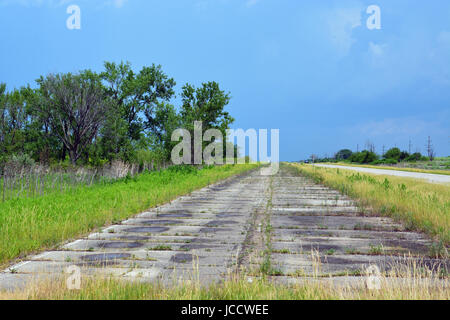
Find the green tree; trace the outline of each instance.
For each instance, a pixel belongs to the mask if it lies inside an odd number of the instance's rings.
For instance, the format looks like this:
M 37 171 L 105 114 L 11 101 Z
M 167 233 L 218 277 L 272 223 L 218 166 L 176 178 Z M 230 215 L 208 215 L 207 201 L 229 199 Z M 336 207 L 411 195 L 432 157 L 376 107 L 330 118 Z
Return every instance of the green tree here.
M 400 149 L 395 147 L 388 150 L 383 156 L 386 159 L 392 159 L 399 160 L 401 155 L 401 151 Z
M 162 70 L 161 66 L 153 65 L 149 67 L 143 67 L 141 71 L 137 74 L 134 73 L 129 62 L 117 64 L 113 62 L 104 62 L 105 70 L 101 75 L 107 86 L 108 93 L 114 101 L 122 118 L 126 121 L 128 129 L 127 129 L 129 138 L 133 140 L 139 140 L 142 136 L 145 126 L 141 115 L 144 115 L 148 122 L 152 122 L 154 117 L 154 111 L 157 105 L 163 101 L 169 101 L 173 96 L 175 83 L 174 79 L 168 77 Z
M 182 126 L 191 133 L 191 155 L 192 163 L 194 163 L 194 121 L 202 121 L 202 134 L 209 129 L 217 129 L 221 131 L 224 138 L 226 137 L 226 131 L 234 120 L 229 113 L 224 110 L 230 100 L 230 95 L 221 90 L 218 83 L 214 82 L 208 82 L 203 84 L 199 89 L 187 83 L 183 88 L 181 96 L 182 100 L 182 105 L 180 113 L 182 121 Z
M 152 138 L 154 149 L 160 149 L 165 159 L 169 159 L 171 151 L 173 147 L 176 143 L 171 141 L 171 137 L 174 130 L 180 127 L 180 118 L 175 109 L 174 106 L 164 102 L 162 102 L 157 105 L 155 109 L 154 116 L 146 120 L 146 128 L 149 129 L 150 134 L 149 134 Z
M 111 103 L 107 95 L 101 82 L 101 78 L 96 74 L 89 70 L 85 70 L 78 74 L 64 74 L 48 75 L 37 80 L 43 95 L 44 103 L 39 106 L 39 111 L 48 119 L 52 134 L 56 136 L 64 145 L 68 152 L 72 164 L 76 164 L 86 149 L 92 144 L 105 120 L 106 116 L 109 112 Z
M 27 118 L 25 104 L 25 99 L 23 93 L 23 89 L 18 90 L 14 89 L 12 92 L 6 93 L 6 85 L 0 83 L 0 141 L 1 157 L 5 160 L 10 155 L 16 153 L 24 153 L 25 133 L 25 129 Z
M 354 152 L 350 158 L 349 158 L 351 162 L 359 163 L 364 164 L 372 163 L 378 159 L 378 156 L 373 152 L 367 150 L 363 150 L 365 151 L 355 153 Z
M 342 149 L 336 153 L 335 158 L 337 160 L 346 160 L 350 158 L 352 156 L 353 152 L 351 150 L 347 149 Z
M 399 156 L 399 160 L 398 158 L 399 161 L 403 161 L 407 159 L 410 156 L 408 152 L 404 151 L 402 151 Z
M 119 108 L 114 102 L 112 105 L 111 112 L 107 115 L 103 126 L 100 131 L 100 137 L 98 142 L 100 151 L 100 157 L 109 161 L 117 159 L 121 159 L 125 161 L 130 161 L 134 155 L 134 148 L 131 140 L 128 135 L 128 124 L 126 120 L 121 117 L 121 113 L 116 110 Z
M 6 153 L 6 146 L 8 127 L 8 121 L 7 117 L 8 117 L 6 106 L 7 95 L 6 90 L 6 84 L 4 83 L 0 83 L 0 151 L 1 149 L 0 158 L 0 165 L 4 163 L 6 159 L 7 154 Z
M 25 130 L 26 138 L 26 142 L 24 146 L 25 153 L 31 155 L 34 160 L 43 163 L 49 163 L 51 159 L 64 159 L 64 146 L 57 137 L 52 134 L 48 115 L 41 112 L 42 107 L 45 102 L 39 89 L 32 89 L 29 87 L 22 89 L 26 104 L 26 112 L 28 119 Z
M 406 159 L 406 161 L 411 162 L 419 161 L 421 160 L 423 156 L 422 157 L 421 153 L 417 152 L 412 154 Z

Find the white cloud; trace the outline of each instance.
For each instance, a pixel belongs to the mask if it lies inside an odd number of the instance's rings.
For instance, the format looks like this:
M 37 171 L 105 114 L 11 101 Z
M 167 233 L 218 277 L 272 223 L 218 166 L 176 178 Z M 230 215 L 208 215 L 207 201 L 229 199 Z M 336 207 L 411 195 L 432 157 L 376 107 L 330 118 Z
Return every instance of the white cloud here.
M 376 44 L 372 42 L 370 42 L 369 45 L 369 51 L 372 55 L 377 56 L 381 56 L 385 53 L 385 49 L 387 45 L 385 44 Z
M 352 35 L 353 29 L 361 26 L 362 12 L 362 7 L 354 7 L 352 8 L 340 8 L 333 10 L 327 14 L 328 28 L 329 35 L 332 43 L 338 52 L 339 57 L 346 56 L 349 52 L 352 46 L 356 41 Z
M 252 7 L 261 1 L 259 0 L 247 0 L 246 5 L 248 7 Z
M 369 63 L 370 63 L 372 67 L 377 67 L 377 68 L 386 66 L 385 65 L 387 60 L 387 56 L 386 52 L 388 48 L 388 44 L 378 44 L 371 42 L 369 42 L 368 55 Z
M 115 6 L 113 7 L 120 8 L 124 6 L 124 4 L 129 0 L 110 0 L 112 1 L 108 1 L 110 5 Z

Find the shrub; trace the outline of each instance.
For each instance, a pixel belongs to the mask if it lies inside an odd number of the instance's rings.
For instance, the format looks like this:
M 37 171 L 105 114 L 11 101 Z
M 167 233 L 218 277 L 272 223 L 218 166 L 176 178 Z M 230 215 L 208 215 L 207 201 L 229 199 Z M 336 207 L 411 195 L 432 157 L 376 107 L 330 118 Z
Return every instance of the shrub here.
M 169 172 L 173 172 L 185 174 L 189 174 L 196 173 L 198 172 L 198 168 L 196 166 L 190 165 L 174 165 L 176 166 L 172 166 L 167 169 Z
M 30 167 L 34 165 L 35 163 L 35 161 L 27 154 L 18 154 L 20 155 L 15 155 L 11 156 L 7 162 L 9 164 L 21 167 Z
M 372 152 L 365 150 L 364 151 L 356 153 L 355 153 L 350 157 L 350 161 L 353 162 L 364 164 L 368 164 L 378 160 L 378 156 L 373 152 Z
M 21 154 L 17 155 L 13 155 L 8 158 L 7 159 L 3 169 L 4 169 L 5 174 L 13 176 L 14 175 L 24 170 L 31 170 L 35 164 L 35 161 L 27 154 Z
M 401 150 L 398 148 L 392 148 L 390 149 L 382 156 L 386 159 L 396 159 L 396 160 L 400 159 L 401 154 Z
M 398 163 L 399 162 L 395 159 L 385 159 L 383 162 L 386 164 L 391 164 L 393 165 Z
M 346 160 L 350 158 L 352 156 L 353 152 L 351 150 L 347 149 L 343 149 L 336 153 L 335 158 L 337 160 Z
M 399 159 L 397 160 L 402 161 L 403 161 L 409 157 L 409 156 L 408 152 L 404 151 L 403 150 L 400 154 Z
M 405 159 L 407 162 L 411 162 L 420 161 L 422 157 L 422 155 L 420 153 L 414 153 L 410 155 Z

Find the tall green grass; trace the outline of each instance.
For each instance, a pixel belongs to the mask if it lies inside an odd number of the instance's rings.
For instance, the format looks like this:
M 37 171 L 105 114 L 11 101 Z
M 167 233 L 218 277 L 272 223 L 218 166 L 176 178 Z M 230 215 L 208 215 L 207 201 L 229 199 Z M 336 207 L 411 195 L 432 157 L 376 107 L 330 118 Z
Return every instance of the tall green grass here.
M 102 184 L 106 182 L 110 182 L 116 180 L 112 178 L 103 177 L 95 173 L 79 174 L 72 172 L 52 172 L 48 173 L 34 173 L 18 174 L 7 177 L 0 177 L 0 201 L 4 202 L 13 199 L 28 198 L 37 197 L 54 193 L 61 193 L 82 187 L 90 186 L 96 184 Z
M 140 212 L 168 201 L 225 178 L 256 168 L 257 164 L 247 165 L 228 165 L 217 167 L 209 167 L 199 170 L 188 167 L 175 167 L 162 171 L 144 173 L 134 178 L 126 178 L 110 183 L 77 188 L 63 193 L 52 193 L 41 197 L 16 199 L 0 203 L 0 265 L 5 263 L 12 259 L 23 256 L 31 252 L 53 247 L 57 244 L 92 231 L 102 226 L 120 221 Z
M 196 282 L 177 283 L 172 286 L 166 286 L 155 283 L 128 282 L 110 279 L 83 280 L 81 290 L 68 290 L 65 285 L 65 281 L 56 281 L 36 283 L 25 289 L 12 292 L 0 292 L 0 300 L 107 300 L 363 300 L 449 300 L 448 281 L 434 281 L 437 279 L 415 278 L 410 278 L 402 282 L 390 278 L 382 277 L 380 290 L 370 290 L 362 286 L 355 287 L 351 285 L 337 286 L 325 280 L 320 282 L 309 279 L 290 286 L 276 283 L 266 279 L 254 279 L 250 282 L 246 279 L 230 280 L 208 286 L 204 286 Z

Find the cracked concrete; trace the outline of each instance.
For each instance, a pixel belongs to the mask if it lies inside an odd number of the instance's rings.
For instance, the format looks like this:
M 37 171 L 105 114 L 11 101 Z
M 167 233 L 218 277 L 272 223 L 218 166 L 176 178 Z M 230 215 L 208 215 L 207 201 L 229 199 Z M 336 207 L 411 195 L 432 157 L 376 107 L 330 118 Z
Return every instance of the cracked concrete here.
M 22 287 L 34 279 L 66 277 L 64 271 L 70 266 L 78 266 L 85 277 L 107 276 L 138 281 L 169 283 L 198 279 L 203 284 L 221 281 L 237 273 L 256 275 L 262 271 L 282 283 L 298 283 L 310 277 L 334 276 L 335 283 L 359 282 L 362 277 L 355 277 L 370 265 L 375 264 L 382 270 L 388 270 L 394 266 L 415 263 L 431 268 L 439 267 L 448 270 L 449 260 L 435 260 L 427 257 L 431 241 L 424 235 L 408 231 L 401 225 L 386 217 L 369 216 L 351 200 L 338 192 L 316 184 L 291 172 L 287 167 L 282 166 L 280 172 L 273 177 L 261 175 L 258 170 L 229 179 L 179 198 L 172 202 L 153 209 L 75 241 L 62 245 L 58 249 L 32 256 L 0 273 L 0 289 L 11 289 Z
M 272 273 L 278 275 L 275 280 L 284 283 L 294 283 L 299 281 L 299 275 L 306 276 L 327 277 L 334 276 L 333 282 L 361 282 L 361 277 L 351 276 L 364 274 L 368 266 L 375 265 L 382 271 L 410 268 L 414 266 L 430 269 L 442 269 L 444 274 L 448 274 L 449 261 L 432 259 L 428 257 L 431 240 L 423 234 L 408 231 L 400 224 L 387 217 L 378 217 L 366 214 L 355 202 L 336 191 L 323 187 L 319 187 L 311 181 L 284 168 L 278 175 L 274 177 L 271 222 L 273 227 L 272 236 Z

